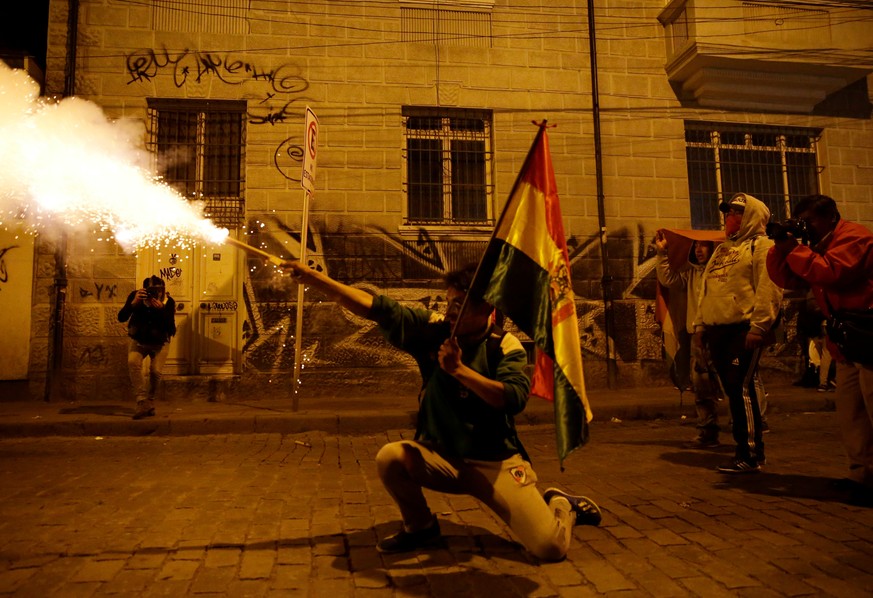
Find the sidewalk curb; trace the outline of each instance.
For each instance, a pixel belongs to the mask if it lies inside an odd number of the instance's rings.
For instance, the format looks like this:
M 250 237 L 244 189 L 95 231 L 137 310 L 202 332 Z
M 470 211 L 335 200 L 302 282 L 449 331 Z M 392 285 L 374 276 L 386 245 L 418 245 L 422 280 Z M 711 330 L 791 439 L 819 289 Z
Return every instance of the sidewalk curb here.
M 126 405 L 104 403 L 64 405 L 35 402 L 0 402 L 0 438 L 17 438 L 59 436 L 177 436 L 235 434 L 295 434 L 316 431 L 339 435 L 370 434 L 393 430 L 414 430 L 416 412 L 408 405 L 402 410 L 391 397 L 360 397 L 353 399 L 337 398 L 321 402 L 318 409 L 293 412 L 286 401 L 263 399 L 246 403 L 192 402 L 158 402 L 156 417 L 140 420 L 131 420 L 133 409 Z M 694 396 L 686 392 L 681 401 L 675 389 L 652 388 L 592 393 L 590 401 L 594 416 L 593 423 L 638 420 L 674 419 L 693 426 L 695 418 Z M 768 415 L 787 413 L 834 411 L 833 394 L 788 387 L 770 390 Z M 554 425 L 554 405 L 539 399 L 531 399 L 526 410 L 516 417 L 517 426 Z M 719 409 L 726 421 L 729 417 L 726 403 L 722 402 Z

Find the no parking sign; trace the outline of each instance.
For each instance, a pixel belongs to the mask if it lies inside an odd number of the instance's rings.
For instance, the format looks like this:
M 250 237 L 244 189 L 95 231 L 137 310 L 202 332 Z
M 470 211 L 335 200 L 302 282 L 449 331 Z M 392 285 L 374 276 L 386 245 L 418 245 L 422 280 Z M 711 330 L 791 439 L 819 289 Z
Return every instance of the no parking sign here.
M 308 194 L 313 194 L 315 186 L 317 148 L 318 126 L 318 120 L 314 112 L 307 105 L 306 110 L 306 117 L 303 154 L 303 169 L 301 181 L 301 186 L 305 189 Z

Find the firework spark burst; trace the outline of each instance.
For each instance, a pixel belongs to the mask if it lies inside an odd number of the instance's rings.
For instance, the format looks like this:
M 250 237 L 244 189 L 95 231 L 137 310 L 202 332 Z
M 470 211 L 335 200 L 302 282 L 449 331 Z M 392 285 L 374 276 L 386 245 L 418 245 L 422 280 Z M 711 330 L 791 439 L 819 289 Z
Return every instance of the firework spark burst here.
M 96 104 L 74 97 L 51 103 L 40 98 L 38 86 L 24 71 L 11 69 L 0 60 L 0 227 L 22 226 L 30 233 L 48 232 L 58 226 L 101 233 L 98 237 L 106 241 L 114 240 L 126 250 L 173 245 L 187 247 L 199 242 L 219 244 L 225 241 L 229 231 L 217 227 L 202 216 L 202 203 L 188 201 L 150 171 L 150 155 L 136 144 L 142 135 L 136 127 L 125 121 L 110 121 Z

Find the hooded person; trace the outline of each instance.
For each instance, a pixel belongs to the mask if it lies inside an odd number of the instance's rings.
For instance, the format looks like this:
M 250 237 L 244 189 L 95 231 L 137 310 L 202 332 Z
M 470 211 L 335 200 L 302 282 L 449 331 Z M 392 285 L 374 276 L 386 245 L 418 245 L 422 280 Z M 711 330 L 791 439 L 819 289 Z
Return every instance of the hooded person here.
M 746 193 L 737 193 L 719 206 L 725 217 L 726 241 L 717 247 L 703 272 L 694 324 L 693 346 L 707 348 L 724 392 L 728 399 L 736 448 L 733 462 L 717 468 L 722 473 L 756 473 L 765 461 L 762 415 L 755 381 L 761 352 L 766 345 L 772 343 L 781 312 L 782 290 L 771 281 L 766 268 L 767 253 L 774 242 L 764 234 L 771 213 L 763 202 Z
M 688 344 L 692 334 L 702 274 L 716 246 L 725 240 L 722 231 L 705 231 L 666 229 L 658 229 L 654 244 L 658 255 L 655 271 L 659 283 L 658 300 L 664 302 L 677 328 L 681 324 L 684 334 L 676 334 L 677 339 L 685 338 Z M 687 369 L 695 399 L 698 435 L 688 444 L 693 448 L 712 448 L 719 445 L 718 435 L 719 431 L 717 408 L 720 392 L 717 378 L 702 347 L 691 347 L 690 357 L 686 352 L 685 357 L 689 361 Z M 662 327 L 665 333 L 665 350 L 667 346 L 668 325 L 662 320 Z M 685 363 L 673 365 L 676 371 L 685 371 Z M 681 359 L 682 352 L 677 350 L 673 358 L 676 363 Z M 677 341 L 677 347 L 682 345 L 681 341 Z

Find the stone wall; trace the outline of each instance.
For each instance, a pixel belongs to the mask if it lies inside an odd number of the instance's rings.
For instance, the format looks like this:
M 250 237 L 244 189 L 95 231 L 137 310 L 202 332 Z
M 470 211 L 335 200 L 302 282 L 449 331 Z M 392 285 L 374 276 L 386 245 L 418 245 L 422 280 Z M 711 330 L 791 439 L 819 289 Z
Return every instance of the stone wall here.
M 252 243 L 284 256 L 299 255 L 302 196 L 299 179 L 305 105 L 313 107 L 320 120 L 317 189 L 311 207 L 312 260 L 342 280 L 420 304 L 439 304 L 439 278 L 448 268 L 449 239 L 434 230 L 411 231 L 403 227 L 401 107 L 413 105 L 492 109 L 496 212 L 505 200 L 536 131 L 530 120 L 549 119 L 551 150 L 570 249 L 586 372 L 592 385 L 604 384 L 603 286 L 585 1 L 568 1 L 555 8 L 538 0 L 496 0 L 492 12 L 492 34 L 485 47 L 403 42 L 399 9 L 376 3 L 253 2 L 242 32 L 234 21 L 224 33 L 156 30 L 150 4 L 81 0 L 75 93 L 100 105 L 109 116 L 146 122 L 146 98 L 247 100 L 245 232 Z M 664 74 L 665 44 L 657 16 L 664 2 L 653 0 L 632 4 L 611 0 L 596 7 L 605 218 L 611 295 L 616 302 L 616 344 L 622 383 L 635 384 L 664 379 L 658 333 L 652 314 L 654 287 L 650 241 L 657 227 L 691 228 L 684 132 L 684 119 L 823 128 L 819 153 L 822 191 L 836 198 L 845 217 L 873 225 L 873 127 L 869 119 L 702 110 L 680 105 Z M 134 283 L 135 258 L 116 249 L 96 256 L 86 242 L 70 245 L 70 286 L 64 352 L 66 387 L 75 396 L 115 397 L 122 392 L 124 330 L 112 318 Z M 409 362 L 385 348 L 370 325 L 315 300 L 307 308 L 305 377 L 314 380 L 368 380 L 368 369 L 411 371 Z M 252 259 L 244 284 L 242 379 L 270 382 L 293 365 L 293 350 L 273 335 L 277 325 L 294 323 L 295 287 Z M 44 375 L 54 271 L 50 253 L 41 251 L 34 295 L 34 333 L 31 354 L 33 381 Z M 52 0 L 46 93 L 63 92 L 67 1 Z M 796 347 L 786 344 L 764 362 L 776 372 L 789 372 Z M 402 259 L 417 260 L 424 279 L 403 280 Z M 415 252 L 418 239 L 444 253 Z

